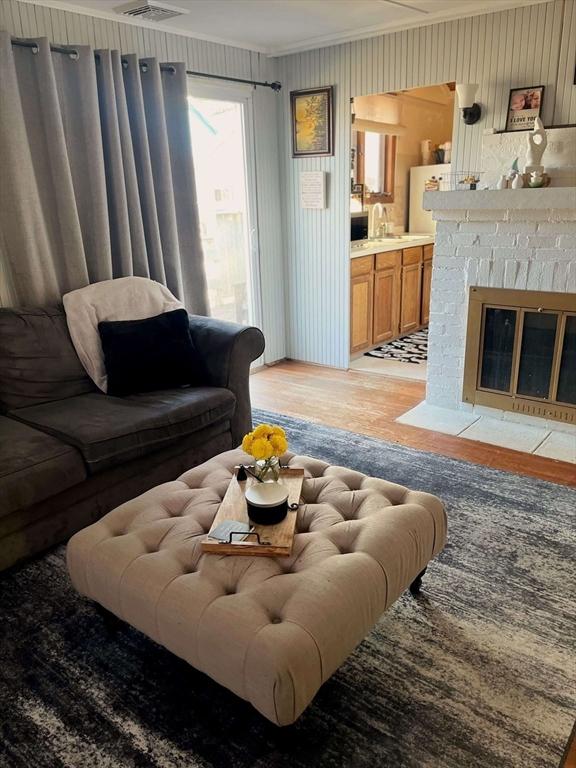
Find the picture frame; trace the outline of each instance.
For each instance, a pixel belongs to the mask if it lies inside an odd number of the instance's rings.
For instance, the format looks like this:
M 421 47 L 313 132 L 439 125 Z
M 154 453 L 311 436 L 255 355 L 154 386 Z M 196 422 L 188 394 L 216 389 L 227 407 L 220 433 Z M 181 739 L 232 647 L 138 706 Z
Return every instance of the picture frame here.
M 290 91 L 291 115 L 292 151 L 292 158 L 330 156 L 334 154 L 333 92 L 333 86 L 327 86 L 318 88 Z
M 533 130 L 534 126 L 534 122 L 537 117 L 541 117 L 545 87 L 544 85 L 525 87 L 510 89 L 505 132 Z

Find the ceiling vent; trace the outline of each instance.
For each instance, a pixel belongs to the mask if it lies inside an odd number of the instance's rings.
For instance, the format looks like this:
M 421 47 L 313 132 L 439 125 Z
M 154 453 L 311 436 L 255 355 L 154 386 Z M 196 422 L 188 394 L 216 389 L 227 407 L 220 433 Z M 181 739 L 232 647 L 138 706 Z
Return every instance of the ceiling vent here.
M 144 0 L 134 0 L 119 6 L 114 9 L 116 13 L 139 19 L 145 19 L 152 22 L 161 22 L 190 12 L 188 9 L 180 8 L 161 2 L 147 2 Z

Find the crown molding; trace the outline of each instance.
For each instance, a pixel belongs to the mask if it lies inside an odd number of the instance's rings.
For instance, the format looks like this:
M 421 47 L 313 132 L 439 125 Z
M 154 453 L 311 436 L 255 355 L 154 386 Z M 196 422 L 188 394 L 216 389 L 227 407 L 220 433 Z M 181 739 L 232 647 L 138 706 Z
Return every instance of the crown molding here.
M 273 55 L 272 49 L 264 47 L 259 47 L 233 40 L 175 28 L 163 23 L 150 22 L 144 19 L 135 19 L 111 12 L 77 5 L 59 0 L 17 0 L 23 4 L 41 6 L 61 11 L 73 13 L 143 28 L 153 31 L 158 31 L 170 34 L 217 44 L 240 49 L 269 56 Z
M 404 21 L 396 24 L 376 25 L 360 28 L 352 32 L 322 36 L 307 39 L 296 45 L 278 46 L 267 53 L 272 57 L 281 57 L 317 49 L 376 37 L 410 29 L 426 27 L 462 18 L 467 18 L 484 15 L 490 15 L 516 8 L 522 8 L 544 3 L 553 2 L 553 0 L 509 0 L 492 10 L 488 7 L 457 13 L 451 11 L 419 18 L 412 21 Z
M 381 24 L 358 28 L 353 31 L 309 38 L 295 44 L 271 47 L 249 45 L 240 41 L 173 28 L 167 24 L 150 22 L 143 19 L 135 19 L 107 11 L 89 8 L 60 0 L 18 0 L 19 3 L 48 7 L 62 11 L 69 12 L 166 33 L 204 41 L 266 55 L 272 58 L 282 57 L 313 50 L 376 37 L 410 29 L 430 26 L 461 18 L 467 18 L 495 13 L 550 2 L 554 0 L 508 0 L 500 5 L 493 12 L 487 7 L 456 13 L 452 10 L 439 14 L 430 15 L 426 18 L 421 15 L 416 19 L 395 24 Z M 410 9 L 410 6 L 398 1 L 394 3 Z

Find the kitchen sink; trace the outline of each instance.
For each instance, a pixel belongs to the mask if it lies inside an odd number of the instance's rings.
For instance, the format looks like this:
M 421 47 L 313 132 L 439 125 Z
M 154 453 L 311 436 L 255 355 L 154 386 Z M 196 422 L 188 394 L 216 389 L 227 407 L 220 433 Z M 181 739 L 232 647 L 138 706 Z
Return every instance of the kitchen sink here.
M 432 235 L 400 234 L 389 234 L 389 235 L 353 243 L 351 246 L 352 250 L 361 250 L 382 244 L 399 243 L 406 243 L 418 241 L 424 239 L 430 238 Z

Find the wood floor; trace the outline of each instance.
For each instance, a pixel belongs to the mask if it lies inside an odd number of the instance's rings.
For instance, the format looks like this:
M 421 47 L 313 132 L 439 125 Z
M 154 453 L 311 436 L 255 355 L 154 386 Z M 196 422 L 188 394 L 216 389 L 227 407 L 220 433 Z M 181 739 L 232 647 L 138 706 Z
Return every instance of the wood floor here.
M 395 419 L 422 401 L 425 396 L 425 382 L 352 371 L 345 371 L 286 361 L 259 371 L 251 376 L 252 403 L 255 407 L 277 412 L 379 438 L 411 447 L 550 481 L 576 487 L 576 467 L 571 464 L 397 423 Z

